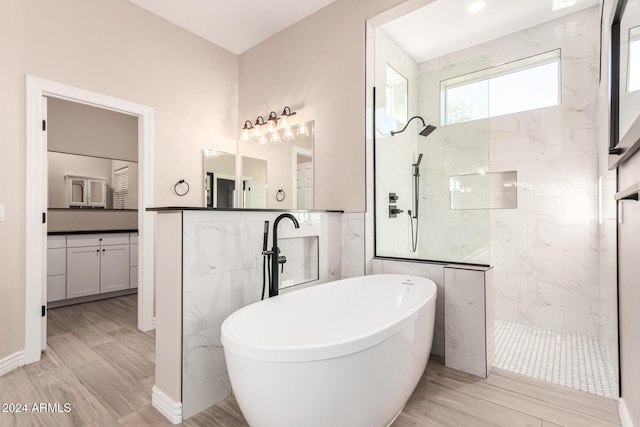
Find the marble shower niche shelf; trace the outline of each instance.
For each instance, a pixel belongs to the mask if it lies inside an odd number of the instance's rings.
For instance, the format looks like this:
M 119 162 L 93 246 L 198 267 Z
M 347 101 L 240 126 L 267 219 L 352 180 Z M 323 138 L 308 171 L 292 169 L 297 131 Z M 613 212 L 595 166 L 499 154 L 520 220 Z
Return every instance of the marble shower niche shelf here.
M 457 210 L 486 209 L 513 209 L 517 208 L 517 171 L 505 171 L 503 172 L 495 172 L 480 174 L 471 174 L 450 176 L 449 180 L 450 200 L 450 210 Z
M 287 262 L 283 265 L 280 277 L 280 289 L 314 281 L 319 279 L 319 236 L 304 236 L 306 237 L 286 238 L 279 238 L 278 245 L 281 251 L 280 255 L 286 256 Z

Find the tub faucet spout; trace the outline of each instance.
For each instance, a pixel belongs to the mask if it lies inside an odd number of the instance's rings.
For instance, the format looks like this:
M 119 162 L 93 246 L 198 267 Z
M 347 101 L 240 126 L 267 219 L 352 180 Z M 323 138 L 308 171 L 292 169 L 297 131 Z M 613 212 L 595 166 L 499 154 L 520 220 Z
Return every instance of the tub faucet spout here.
M 286 258 L 279 256 L 280 251 L 278 245 L 277 229 L 279 224 L 282 219 L 287 218 L 292 221 L 296 229 L 299 228 L 299 224 L 296 218 L 289 213 L 283 213 L 276 218 L 273 225 L 273 233 L 272 231 L 273 240 L 271 264 L 271 278 L 269 290 L 269 297 L 277 296 L 279 292 L 279 262 L 283 266 L 286 261 Z

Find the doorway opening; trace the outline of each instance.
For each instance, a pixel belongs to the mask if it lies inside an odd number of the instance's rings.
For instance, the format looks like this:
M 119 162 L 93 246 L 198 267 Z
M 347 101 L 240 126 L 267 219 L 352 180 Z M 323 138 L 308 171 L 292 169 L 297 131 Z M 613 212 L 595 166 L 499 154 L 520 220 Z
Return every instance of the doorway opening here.
M 26 138 L 27 148 L 26 165 L 26 275 L 25 349 L 24 362 L 28 364 L 40 360 L 41 352 L 46 346 L 47 269 L 48 189 L 47 162 L 46 105 L 45 98 L 64 100 L 125 114 L 137 118 L 137 150 L 138 162 L 137 226 L 139 237 L 135 250 L 138 260 L 138 314 L 137 325 L 139 330 L 148 331 L 154 328 L 153 283 L 153 216 L 145 210 L 153 204 L 153 157 L 152 148 L 153 110 L 149 107 L 32 76 L 26 76 L 26 92 Z

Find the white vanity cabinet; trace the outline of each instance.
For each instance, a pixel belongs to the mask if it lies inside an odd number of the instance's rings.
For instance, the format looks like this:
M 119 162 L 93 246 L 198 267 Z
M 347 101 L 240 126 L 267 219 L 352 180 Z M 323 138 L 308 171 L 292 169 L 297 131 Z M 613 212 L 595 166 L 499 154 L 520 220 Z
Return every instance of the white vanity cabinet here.
M 130 285 L 130 288 L 138 288 L 138 233 L 130 233 L 130 256 L 129 271 L 130 277 L 129 281 Z
M 47 302 L 63 300 L 66 298 L 66 235 L 54 235 L 48 236 L 47 243 Z
M 102 234 L 68 235 L 67 240 L 67 299 L 96 294 L 117 291 L 129 288 L 129 233 L 116 233 L 114 234 Z
M 126 243 L 117 243 L 107 244 L 103 243 L 101 247 L 100 286 L 100 292 L 103 293 L 121 290 L 128 289 L 130 284 L 130 254 L 129 237 L 127 233 L 119 239 L 126 239 Z
M 81 246 L 67 248 L 67 298 L 75 298 L 99 293 L 100 289 L 100 246 Z

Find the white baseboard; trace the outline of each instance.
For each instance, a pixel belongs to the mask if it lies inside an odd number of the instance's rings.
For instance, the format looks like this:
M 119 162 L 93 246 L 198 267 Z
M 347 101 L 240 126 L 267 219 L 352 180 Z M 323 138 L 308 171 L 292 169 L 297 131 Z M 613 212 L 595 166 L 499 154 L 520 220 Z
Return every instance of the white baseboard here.
M 624 400 L 625 399 L 621 398 L 618 401 L 618 410 L 621 423 L 622 427 L 634 427 L 629 413 Z
M 183 416 L 182 403 L 174 401 L 154 385 L 152 389 L 152 406 L 155 408 L 173 424 L 180 424 L 183 420 Z
M 24 365 L 24 351 L 19 351 L 4 358 L 0 360 L 0 376 L 1 376 L 19 367 Z

